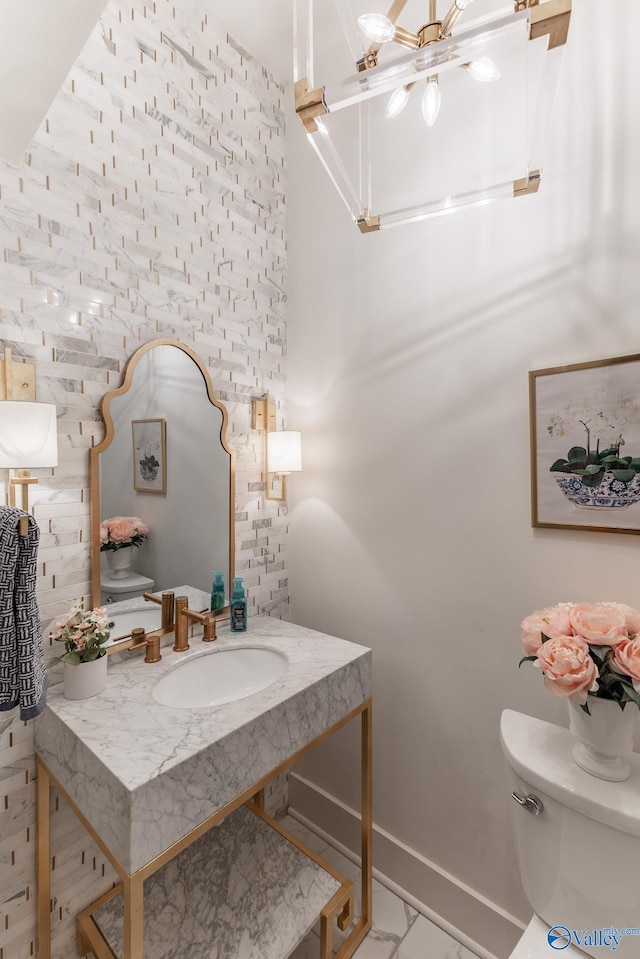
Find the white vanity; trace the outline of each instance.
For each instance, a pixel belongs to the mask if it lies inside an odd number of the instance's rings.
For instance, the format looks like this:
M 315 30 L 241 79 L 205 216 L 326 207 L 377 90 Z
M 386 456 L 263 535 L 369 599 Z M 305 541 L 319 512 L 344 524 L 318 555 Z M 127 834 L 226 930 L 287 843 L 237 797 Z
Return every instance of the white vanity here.
M 217 642 L 204 645 L 197 636 L 186 653 L 177 653 L 164 644 L 160 663 L 146 664 L 140 651 L 110 655 L 108 688 L 96 698 L 78 702 L 64 699 L 60 685 L 51 687 L 47 707 L 36 722 L 36 751 L 38 759 L 38 956 L 49 959 L 50 858 L 49 837 L 49 786 L 59 789 L 116 869 L 121 883 L 80 915 L 78 949 L 118 959 L 157 959 L 161 957 L 286 956 L 320 916 L 322 958 L 331 956 L 334 925 L 349 932 L 335 954 L 343 959 L 351 955 L 371 925 L 371 651 L 364 647 L 268 617 L 251 618 L 248 632 L 239 636 L 221 627 Z M 362 886 L 361 918 L 353 924 L 353 884 L 290 837 L 263 812 L 261 798 L 264 786 L 337 729 L 358 718 L 361 724 Z M 218 656 L 223 651 L 247 646 L 270 650 L 286 659 L 286 670 L 264 690 L 217 706 L 165 706 L 153 697 L 158 681 L 194 658 Z

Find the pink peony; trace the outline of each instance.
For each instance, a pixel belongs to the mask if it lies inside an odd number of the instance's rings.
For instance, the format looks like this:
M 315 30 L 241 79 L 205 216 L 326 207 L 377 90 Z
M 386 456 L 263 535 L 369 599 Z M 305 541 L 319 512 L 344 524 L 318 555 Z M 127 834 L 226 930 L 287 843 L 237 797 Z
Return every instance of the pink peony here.
M 616 672 L 629 676 L 636 692 L 640 693 L 640 637 L 617 645 L 613 652 L 612 662 Z
M 533 612 L 522 621 L 521 626 L 522 633 L 521 638 L 526 655 L 535 655 L 542 642 L 542 634 L 550 638 L 570 634 L 570 614 L 573 604 L 564 603 Z
M 120 521 L 111 523 L 109 530 L 109 536 L 112 541 L 117 543 L 127 541 L 125 540 L 130 539 L 134 532 L 131 527 L 131 525 L 125 518 Z
M 570 616 L 572 632 L 591 645 L 601 645 L 614 646 L 629 639 L 625 615 L 619 607 L 610 603 L 602 603 L 590 604 L 582 603 L 574 606 Z
M 640 632 L 640 611 L 632 607 L 625 604 L 613 603 L 604 603 L 603 605 L 612 608 L 621 612 L 625 619 L 627 630 L 630 636 L 634 636 Z
M 149 535 L 150 529 L 148 525 L 141 520 L 135 517 L 129 517 L 129 518 L 134 526 L 136 533 L 142 536 L 146 536 Z
M 143 538 L 149 535 L 150 530 L 149 526 L 137 517 L 123 516 L 117 516 L 102 521 L 100 525 L 100 537 L 101 547 L 109 543 L 125 543 L 129 540 L 137 536 Z M 139 541 L 134 545 L 139 545 Z
M 537 663 L 544 671 L 544 683 L 547 689 L 556 695 L 566 698 L 572 702 L 583 704 L 587 702 L 587 692 L 597 692 L 598 687 L 597 682 L 598 670 L 595 663 L 590 657 L 588 644 L 576 636 L 565 635 L 550 639 L 542 644 L 537 652 Z

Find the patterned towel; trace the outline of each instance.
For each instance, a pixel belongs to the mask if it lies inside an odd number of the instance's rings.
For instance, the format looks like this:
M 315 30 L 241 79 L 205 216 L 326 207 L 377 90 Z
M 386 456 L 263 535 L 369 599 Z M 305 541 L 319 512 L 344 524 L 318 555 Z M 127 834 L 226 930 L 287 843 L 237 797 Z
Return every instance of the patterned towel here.
M 12 507 L 0 507 L 0 712 L 20 706 L 20 719 L 25 720 L 32 719 L 45 708 L 48 682 L 44 665 L 44 651 L 36 597 L 36 564 L 40 531 L 33 517 L 28 516 L 28 536 L 19 536 L 18 519 L 26 514 Z

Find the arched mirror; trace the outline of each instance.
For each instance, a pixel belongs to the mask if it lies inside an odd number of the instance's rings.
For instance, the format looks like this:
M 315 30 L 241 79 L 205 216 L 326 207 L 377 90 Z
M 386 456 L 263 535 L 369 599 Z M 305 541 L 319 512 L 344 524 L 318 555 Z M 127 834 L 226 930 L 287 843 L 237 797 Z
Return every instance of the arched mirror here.
M 103 584 L 114 581 L 106 560 L 111 550 L 101 551 L 100 523 L 114 517 L 137 517 L 150 529 L 141 546 L 112 552 L 129 554 L 136 575 L 152 581 L 155 592 L 186 584 L 210 592 L 212 571 L 223 572 L 227 593 L 234 574 L 234 454 L 226 445 L 227 412 L 215 398 L 209 374 L 193 350 L 176 340 L 159 339 L 145 344 L 128 360 L 122 385 L 104 396 L 100 409 L 105 423 L 105 439 L 90 451 L 91 541 L 92 601 L 95 606 L 106 599 Z M 112 600 L 126 597 L 114 594 Z

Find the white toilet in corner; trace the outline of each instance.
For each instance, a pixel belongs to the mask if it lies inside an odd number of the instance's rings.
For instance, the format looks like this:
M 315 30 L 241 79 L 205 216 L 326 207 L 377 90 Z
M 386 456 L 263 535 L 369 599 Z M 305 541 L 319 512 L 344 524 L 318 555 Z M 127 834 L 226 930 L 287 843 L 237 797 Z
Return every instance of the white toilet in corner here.
M 512 804 L 520 868 L 525 891 L 534 915 L 509 959 L 585 959 L 585 955 L 597 959 L 638 959 L 640 955 L 640 882 L 637 877 L 640 860 L 640 755 L 633 753 L 631 778 L 625 782 L 605 782 L 581 770 L 571 758 L 572 737 L 569 731 L 507 709 L 501 716 L 501 743 L 508 767 L 509 785 L 515 795 Z M 615 936 L 625 929 L 630 934 L 621 936 L 615 950 Z

